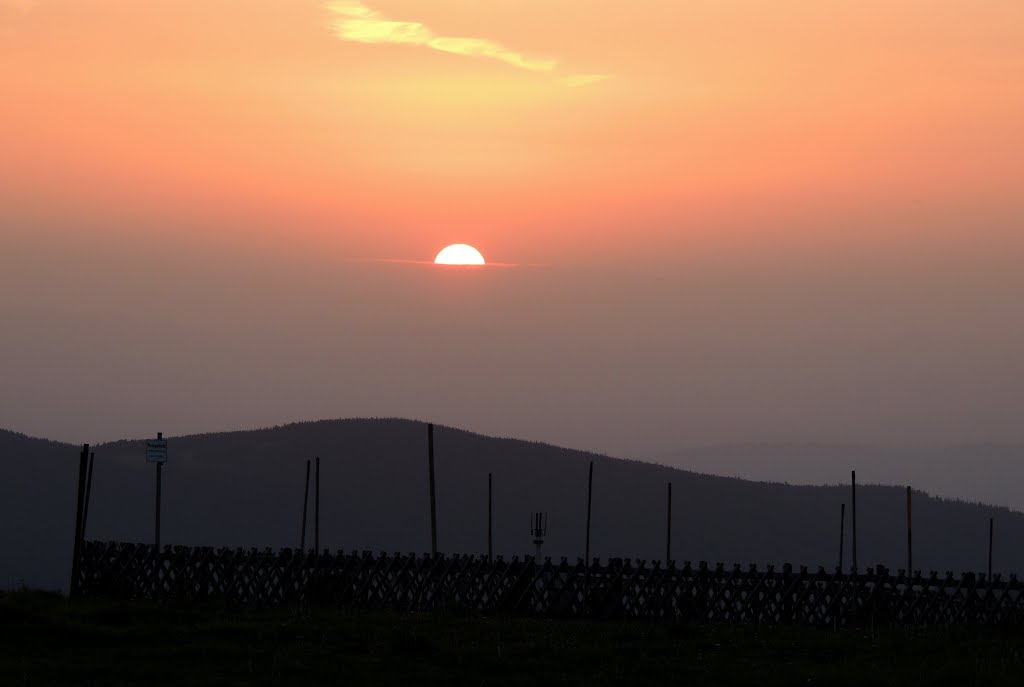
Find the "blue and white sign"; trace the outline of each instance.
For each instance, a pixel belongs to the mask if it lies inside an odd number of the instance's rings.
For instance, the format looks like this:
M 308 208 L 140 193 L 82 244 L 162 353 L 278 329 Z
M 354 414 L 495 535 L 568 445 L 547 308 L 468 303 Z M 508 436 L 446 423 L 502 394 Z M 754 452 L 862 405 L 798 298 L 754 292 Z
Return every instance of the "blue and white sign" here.
M 146 461 L 154 463 L 165 463 L 167 460 L 167 439 L 152 439 L 146 441 Z

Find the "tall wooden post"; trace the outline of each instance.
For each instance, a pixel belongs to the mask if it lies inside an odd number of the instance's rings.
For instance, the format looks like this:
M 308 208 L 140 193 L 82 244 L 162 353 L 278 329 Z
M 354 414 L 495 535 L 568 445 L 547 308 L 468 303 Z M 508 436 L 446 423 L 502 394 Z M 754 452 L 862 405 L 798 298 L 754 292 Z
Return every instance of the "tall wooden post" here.
M 87 522 L 90 502 L 93 471 L 95 458 L 95 454 L 90 452 L 89 462 L 88 467 L 86 488 L 83 508 L 81 537 L 84 542 L 87 528 Z
M 492 545 L 493 537 L 493 502 L 492 479 L 492 473 L 488 473 L 488 524 L 487 547 L 488 563 L 493 562 L 493 549 Z
M 155 507 L 155 524 L 154 547 L 154 553 L 159 555 L 160 549 L 160 532 L 161 528 L 160 523 L 161 512 L 162 478 L 162 467 L 163 463 L 158 461 L 156 464 L 156 484 Z M 158 432 L 158 440 L 162 439 L 162 432 Z
M 71 578 L 69 588 L 69 599 L 77 595 L 79 580 L 83 524 L 84 504 L 88 466 L 89 444 L 84 444 L 80 454 L 78 482 L 77 490 L 75 531 L 73 545 Z
M 302 517 L 302 526 L 299 550 L 305 554 L 305 542 L 307 521 L 308 503 L 308 496 L 310 477 L 311 460 L 307 459 L 305 469 L 305 480 L 304 495 Z
M 589 588 L 590 554 L 590 542 L 591 520 L 593 469 L 593 461 L 589 462 L 587 501 L 586 527 L 584 566 L 583 604 L 585 612 L 588 612 L 590 607 Z
M 845 510 L 845 503 L 841 503 L 840 524 L 839 549 L 838 568 L 841 573 L 843 568 L 844 548 Z
M 906 493 L 907 523 L 907 572 L 908 578 L 912 578 L 913 574 L 912 543 L 912 490 L 910 486 L 906 486 Z
M 589 463 L 588 481 L 587 502 L 586 525 L 585 554 L 585 565 L 589 570 L 590 562 L 590 544 L 591 522 L 592 496 L 593 468 L 593 461 Z
M 431 541 L 431 553 L 433 557 L 437 556 L 436 502 L 435 487 L 434 456 L 434 447 L 433 434 L 434 426 L 431 422 L 427 427 L 428 433 L 428 459 L 429 481 L 430 511 Z
M 992 574 L 993 541 L 994 529 L 994 518 L 990 516 L 989 527 L 988 563 L 988 575 L 987 579 L 991 582 Z
M 319 543 L 320 495 L 320 457 L 315 457 L 315 493 L 314 536 L 314 547 L 315 553 L 318 557 L 320 552 Z
M 666 567 L 670 564 L 671 558 L 672 517 L 672 483 L 669 481 L 667 488 L 667 516 L 666 539 L 666 554 L 665 559 Z
M 854 469 L 851 473 L 852 494 L 851 492 L 852 508 L 852 560 L 853 570 L 856 571 L 858 566 L 857 533 L 856 489 L 856 473 Z

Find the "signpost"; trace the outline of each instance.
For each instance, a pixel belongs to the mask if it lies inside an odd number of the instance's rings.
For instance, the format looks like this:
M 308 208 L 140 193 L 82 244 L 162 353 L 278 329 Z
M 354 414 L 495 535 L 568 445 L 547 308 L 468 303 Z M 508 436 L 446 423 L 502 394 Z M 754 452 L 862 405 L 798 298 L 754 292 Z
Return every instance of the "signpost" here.
M 158 433 L 158 438 L 154 440 L 146 440 L 146 461 L 161 464 L 167 462 L 167 440 L 162 438 L 162 433 Z
M 158 554 L 160 550 L 160 530 L 162 466 L 167 460 L 167 440 L 163 439 L 162 432 L 159 432 L 156 440 L 146 440 L 146 461 L 156 463 L 156 485 L 155 508 L 155 526 L 154 551 Z

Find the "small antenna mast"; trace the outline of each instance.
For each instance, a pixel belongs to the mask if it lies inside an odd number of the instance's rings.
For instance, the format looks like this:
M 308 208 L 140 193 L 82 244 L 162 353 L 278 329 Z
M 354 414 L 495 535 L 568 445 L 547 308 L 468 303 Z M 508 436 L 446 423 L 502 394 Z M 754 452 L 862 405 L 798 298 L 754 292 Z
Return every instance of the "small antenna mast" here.
M 547 523 L 548 521 L 546 512 L 535 512 L 531 514 L 531 534 L 535 548 L 535 562 L 539 563 L 542 559 L 542 547 L 547 530 Z

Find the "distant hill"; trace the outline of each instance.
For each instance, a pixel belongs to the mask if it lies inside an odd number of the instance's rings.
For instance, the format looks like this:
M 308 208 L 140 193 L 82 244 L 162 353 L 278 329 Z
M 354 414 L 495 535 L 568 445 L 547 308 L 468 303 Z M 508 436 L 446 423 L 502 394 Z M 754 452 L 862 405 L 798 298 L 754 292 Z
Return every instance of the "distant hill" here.
M 847 481 L 850 470 L 856 468 L 859 479 L 886 484 L 907 484 L 936 495 L 1008 506 L 1015 510 L 1024 511 L 1024 490 L 1019 489 L 1024 480 L 1024 445 L 992 443 L 958 444 L 938 446 L 877 446 L 865 444 L 801 443 L 750 443 L 695 446 L 648 458 L 649 461 L 698 472 L 757 480 L 783 481 L 795 484 L 825 484 Z
M 439 547 L 443 552 L 478 553 L 486 550 L 487 473 L 494 474 L 495 551 L 509 556 L 532 553 L 527 521 L 531 510 L 549 511 L 549 535 L 544 554 L 575 559 L 583 554 L 587 464 L 595 461 L 592 556 L 656 559 L 664 556 L 666 482 L 674 483 L 673 555 L 676 560 L 836 565 L 839 504 L 850 499 L 848 487 L 794 486 L 712 476 L 523 441 L 487 437 L 439 426 L 435 435 L 439 536 Z M 163 542 L 170 544 L 276 547 L 297 546 L 300 532 L 304 464 L 307 457 L 321 456 L 321 547 L 422 552 L 429 550 L 426 432 L 423 423 L 390 419 L 321 421 L 260 430 L 170 438 L 170 459 L 164 470 Z M 78 448 L 0 430 L 0 585 L 64 586 L 69 572 Z M 996 571 L 1024 570 L 1024 553 L 1015 544 L 1024 538 L 1024 515 L 1007 509 L 933 498 L 919 492 L 915 498 L 915 567 L 942 571 L 982 570 L 986 561 L 988 517 L 996 515 Z M 93 447 L 97 455 L 87 537 L 149 542 L 153 532 L 154 467 L 144 462 L 142 441 L 121 441 Z M 902 487 L 867 486 L 858 490 L 860 567 L 881 563 L 897 570 L 905 560 L 905 502 Z

